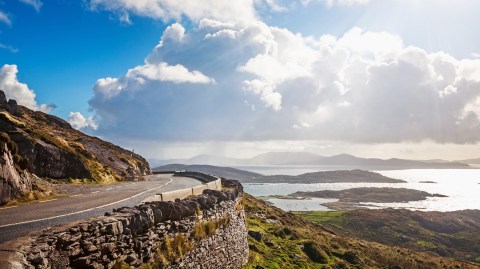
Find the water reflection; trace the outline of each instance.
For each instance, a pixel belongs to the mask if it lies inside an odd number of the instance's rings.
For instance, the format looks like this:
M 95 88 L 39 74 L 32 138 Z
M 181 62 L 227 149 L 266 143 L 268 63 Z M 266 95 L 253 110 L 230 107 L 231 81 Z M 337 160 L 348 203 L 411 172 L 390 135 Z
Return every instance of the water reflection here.
M 374 171 L 386 176 L 406 180 L 408 183 L 329 183 L 307 184 L 287 184 L 283 183 L 277 184 L 244 184 L 246 192 L 256 196 L 281 195 L 287 195 L 299 191 L 338 190 L 363 187 L 379 187 L 406 188 L 420 190 L 435 194 L 442 194 L 449 197 L 432 197 L 422 201 L 416 201 L 405 203 L 364 203 L 363 206 L 371 208 L 382 208 L 389 207 L 428 211 L 451 211 L 469 209 L 480 209 L 480 169 L 411 169 L 405 170 Z M 275 199 L 269 199 L 274 205 L 285 210 L 325 210 L 325 206 L 320 205 L 323 203 L 336 201 L 336 199 L 289 200 Z M 420 183 L 423 181 L 433 181 L 437 183 Z

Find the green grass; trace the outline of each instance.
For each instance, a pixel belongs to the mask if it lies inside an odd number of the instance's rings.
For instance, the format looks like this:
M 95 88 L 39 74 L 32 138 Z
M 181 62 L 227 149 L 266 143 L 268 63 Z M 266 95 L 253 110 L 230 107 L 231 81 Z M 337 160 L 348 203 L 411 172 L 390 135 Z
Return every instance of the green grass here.
M 348 211 L 293 211 L 295 212 L 291 212 L 296 215 L 301 216 L 306 219 L 315 223 L 320 223 L 332 220 L 332 219 L 340 217 L 344 215 Z
M 418 240 L 417 242 L 417 246 L 418 245 L 423 248 L 428 249 L 432 249 L 436 248 L 436 245 L 434 243 L 422 240 Z
M 314 222 L 329 221 L 342 219 L 346 212 L 300 212 L 288 213 L 268 205 L 263 201 L 255 199 L 249 195 L 245 195 L 245 207 L 248 230 L 262 233 L 260 241 L 252 236 L 248 236 L 249 252 L 248 264 L 243 267 L 247 269 L 268 268 L 322 268 L 326 269 L 341 268 L 392 268 L 415 269 L 438 268 L 477 268 L 467 264 L 402 248 L 392 247 L 351 237 L 336 235 Z

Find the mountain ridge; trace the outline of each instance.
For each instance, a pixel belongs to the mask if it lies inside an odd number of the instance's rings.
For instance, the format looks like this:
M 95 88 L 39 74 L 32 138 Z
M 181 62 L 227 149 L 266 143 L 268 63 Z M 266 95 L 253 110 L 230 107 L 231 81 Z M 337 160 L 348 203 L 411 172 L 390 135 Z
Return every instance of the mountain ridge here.
M 469 168 L 469 164 L 461 163 L 456 161 L 452 162 L 444 160 L 411 160 L 396 158 L 383 159 L 377 158 L 363 158 L 344 153 L 330 156 L 323 156 L 308 152 L 269 152 L 257 155 L 251 158 L 246 158 L 242 159 L 203 154 L 187 159 L 181 159 L 169 160 L 175 163 L 202 165 L 231 166 L 266 165 L 306 165 L 329 166 L 343 166 L 349 169 L 368 168 L 376 169 L 405 168 Z M 168 160 L 161 161 L 155 160 L 155 165 L 163 165 L 173 163 Z

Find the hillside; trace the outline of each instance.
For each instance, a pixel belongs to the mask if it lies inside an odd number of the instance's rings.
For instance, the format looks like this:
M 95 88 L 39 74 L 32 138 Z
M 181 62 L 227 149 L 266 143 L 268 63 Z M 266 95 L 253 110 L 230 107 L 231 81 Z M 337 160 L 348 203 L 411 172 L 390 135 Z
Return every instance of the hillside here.
M 399 246 L 419 251 L 426 251 L 437 255 L 480 263 L 480 210 L 470 210 L 451 212 L 425 212 L 400 209 L 396 210 L 392 209 L 371 210 L 367 209 L 358 209 L 353 211 L 343 212 L 296 212 L 305 218 L 329 228 L 339 234 L 352 236 L 388 245 Z
M 13 100 L 7 101 L 4 93 L 0 90 L 0 131 L 11 144 L 11 155 L 17 159 L 17 167 L 41 178 L 47 178 L 60 180 L 77 179 L 86 179 L 101 183 L 125 180 L 137 180 L 150 173 L 149 165 L 141 156 L 95 137 L 89 136 L 72 128 L 69 123 L 57 117 L 38 111 L 34 111 L 19 105 Z M 18 197 L 18 178 L 4 177 L 1 185 L 8 189 Z M 5 157 L 1 161 L 6 162 Z
M 476 266 L 424 253 L 420 253 L 407 249 L 389 246 L 345 236 L 340 236 L 303 218 L 268 205 L 264 201 L 258 200 L 251 196 L 245 194 L 245 207 L 249 232 L 249 245 L 250 251 L 248 264 L 244 268 L 360 268 L 398 268 L 411 269 L 420 268 L 424 269 L 437 268 L 478 268 Z

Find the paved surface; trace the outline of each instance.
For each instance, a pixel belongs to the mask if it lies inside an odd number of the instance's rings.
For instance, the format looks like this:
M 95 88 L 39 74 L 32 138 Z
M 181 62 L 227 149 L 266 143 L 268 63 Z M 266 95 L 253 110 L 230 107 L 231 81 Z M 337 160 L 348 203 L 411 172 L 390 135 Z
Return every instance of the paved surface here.
M 203 184 L 193 178 L 179 177 L 174 177 L 170 174 L 146 176 L 146 181 L 136 182 L 128 182 L 106 185 L 61 185 L 57 187 L 68 195 L 55 199 L 9 208 L 0 208 L 0 243 L 3 243 L 37 230 L 56 225 L 98 216 L 102 216 L 105 212 L 109 212 L 116 208 L 127 206 L 131 207 L 140 204 L 144 199 L 157 193 L 192 187 Z

